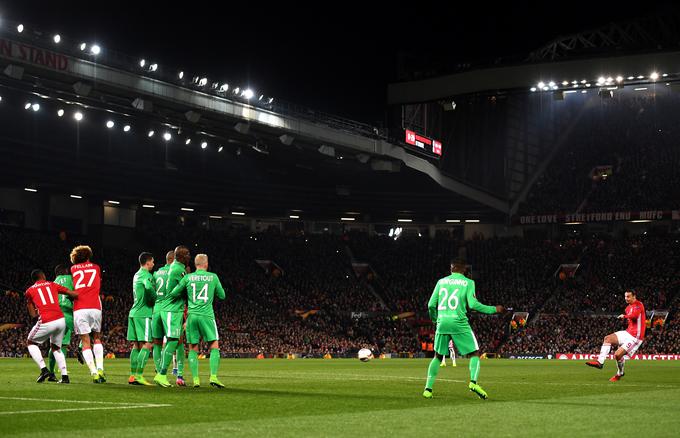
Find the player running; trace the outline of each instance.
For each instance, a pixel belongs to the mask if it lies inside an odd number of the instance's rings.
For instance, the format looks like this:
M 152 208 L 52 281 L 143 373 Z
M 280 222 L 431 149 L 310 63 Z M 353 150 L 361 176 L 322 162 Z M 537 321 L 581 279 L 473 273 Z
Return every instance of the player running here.
M 471 355 L 469 366 L 470 377 L 469 390 L 483 399 L 487 399 L 488 395 L 477 382 L 480 368 L 479 349 L 477 340 L 469 324 L 467 316 L 467 308 L 488 314 L 500 313 L 504 312 L 504 307 L 499 305 L 495 306 L 484 305 L 477 300 L 475 294 L 475 282 L 464 275 L 467 264 L 462 258 L 451 261 L 451 270 L 452 274 L 439 280 L 436 285 L 428 304 L 428 308 L 431 318 L 436 325 L 435 342 L 434 349 L 436 353 L 428 368 L 428 375 L 423 397 L 428 398 L 433 398 L 432 389 L 442 360 L 449 350 L 449 344 L 451 340 L 458 349 L 460 355 Z
M 604 338 L 600 353 L 597 360 L 586 362 L 586 365 L 596 368 L 602 369 L 606 358 L 613 346 L 619 346 L 614 355 L 617 362 L 617 373 L 608 380 L 613 382 L 618 381 L 624 376 L 624 369 L 625 361 L 633 356 L 642 344 L 644 337 L 646 325 L 646 315 L 643 303 L 637 300 L 635 291 L 629 290 L 624 294 L 627 305 L 625 313 L 618 316 L 619 319 L 626 319 L 628 323 L 627 331 L 619 331 L 608 335 Z
M 67 349 L 71 342 L 71 338 L 73 330 L 73 299 L 65 294 L 59 294 L 59 305 L 63 313 L 66 327 L 62 341 L 62 345 L 61 350 L 65 357 L 67 357 Z M 70 290 L 74 290 L 72 278 L 66 266 L 62 265 L 57 265 L 55 268 L 55 278 L 54 283 L 61 285 Z M 52 375 L 47 381 L 56 381 L 56 378 L 53 377 L 56 360 L 51 350 L 50 351 L 48 357 L 48 369 Z
M 47 369 L 38 345 L 49 339 L 52 353 L 61 372 L 61 379 L 59 383 L 66 384 L 70 383 L 67 371 L 65 357 L 61 350 L 63 337 L 66 327 L 64 315 L 59 305 L 58 294 L 63 294 L 75 299 L 78 294 L 56 283 L 47 281 L 44 273 L 40 270 L 33 270 L 30 277 L 35 283 L 27 289 L 26 293 L 28 313 L 33 317 L 38 317 L 38 321 L 29 334 L 27 341 L 27 350 L 40 369 L 40 374 L 36 383 L 41 383 L 46 379 L 56 381 L 54 374 Z
M 165 387 L 172 387 L 167 378 L 167 370 L 172 361 L 172 357 L 177 348 L 181 334 L 183 321 L 183 311 L 185 304 L 182 300 L 169 297 L 169 293 L 177 286 L 187 271 L 187 267 L 190 261 L 190 250 L 184 246 L 178 246 L 175 250 L 175 259 L 169 268 L 164 290 L 157 292 L 156 304 L 154 308 L 153 331 L 153 339 L 160 339 L 164 336 L 168 339 L 162 351 L 162 358 L 158 372 L 154 378 L 154 382 L 160 386 Z
M 128 383 L 132 385 L 152 385 L 143 376 L 143 371 L 150 354 L 152 346 L 151 341 L 151 324 L 155 293 L 153 277 L 150 272 L 154 265 L 154 259 L 152 253 L 142 252 L 138 259 L 140 267 L 133 277 L 133 305 L 129 313 L 127 339 L 133 343 L 130 354 L 130 361 L 131 373 Z
M 217 275 L 208 271 L 208 256 L 204 254 L 198 254 L 195 258 L 196 271 L 183 277 L 180 282 L 170 293 L 170 299 L 186 297 L 188 304 L 188 314 L 186 326 L 186 335 L 189 346 L 189 364 L 192 374 L 194 387 L 200 387 L 198 356 L 198 348 L 201 338 L 210 345 L 210 385 L 219 388 L 224 388 L 223 384 L 219 381 L 217 375 L 220 362 L 219 337 L 213 309 L 213 303 L 215 295 L 222 301 L 225 297 L 225 292 Z
M 76 247 L 71 251 L 70 258 L 72 263 L 71 272 L 74 283 L 74 289 L 79 295 L 74 301 L 74 329 L 81 339 L 82 343 L 82 355 L 90 371 L 93 383 L 102 383 L 106 382 L 104 371 L 104 359 L 103 346 L 101 340 L 102 314 L 102 306 L 100 297 L 101 275 L 100 267 L 90 261 L 93 255 L 90 246 L 81 245 Z

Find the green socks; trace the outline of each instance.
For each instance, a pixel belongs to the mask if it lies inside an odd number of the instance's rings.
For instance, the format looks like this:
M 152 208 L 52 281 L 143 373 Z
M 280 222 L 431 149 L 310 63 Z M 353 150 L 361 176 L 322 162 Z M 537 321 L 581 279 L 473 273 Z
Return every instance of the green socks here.
M 478 356 L 474 356 L 470 358 L 469 366 L 470 376 L 471 383 L 472 382 L 476 383 L 477 381 L 480 369 L 480 360 Z
M 151 351 L 146 348 L 142 348 L 139 352 L 137 357 L 136 368 L 136 375 L 143 375 L 143 371 L 148 360 Z
M 216 376 L 218 372 L 219 368 L 220 360 L 220 353 L 219 349 L 210 349 L 210 376 Z M 188 354 L 188 360 L 190 368 L 192 375 L 192 377 L 197 378 L 199 377 L 199 373 L 198 352 L 191 349 Z
M 132 348 L 130 352 L 130 369 L 131 369 L 130 373 L 131 375 L 135 375 L 136 373 L 138 357 L 139 353 L 139 349 L 136 348 Z
M 441 361 L 435 356 L 430 363 L 428 369 L 428 373 L 426 385 L 426 389 L 432 389 L 438 373 L 440 368 Z M 470 358 L 469 366 L 470 378 L 470 382 L 476 383 L 479 375 L 480 367 L 480 359 L 477 355 Z M 212 354 L 211 356 L 211 364 L 212 362 Z
M 161 364 L 160 373 L 162 375 L 166 375 L 168 368 L 169 364 L 172 364 L 172 358 L 173 354 L 176 350 L 178 345 L 178 339 L 168 340 L 164 348 L 163 347 L 162 355 L 163 359 Z
M 162 357 L 162 345 L 153 343 L 153 355 L 156 372 L 157 373 L 159 373 L 161 369 Z
M 188 360 L 191 373 L 193 378 L 195 379 L 199 377 L 198 351 L 190 350 L 188 354 Z
M 185 353 L 184 342 L 179 342 L 177 348 L 176 352 L 176 356 L 178 372 L 178 376 L 183 376 L 184 367 L 185 361 Z
M 49 358 L 48 365 L 48 369 L 52 374 L 54 371 L 55 365 L 56 363 L 56 359 L 55 359 L 52 351 L 50 347 L 48 358 Z
M 435 380 L 440 368 L 441 360 L 435 355 L 430 364 L 428 368 L 428 373 L 426 385 L 426 389 L 432 389 L 434 384 Z
M 218 372 L 220 361 L 220 350 L 215 348 L 216 349 L 211 349 L 210 356 L 210 372 L 211 376 L 216 376 Z

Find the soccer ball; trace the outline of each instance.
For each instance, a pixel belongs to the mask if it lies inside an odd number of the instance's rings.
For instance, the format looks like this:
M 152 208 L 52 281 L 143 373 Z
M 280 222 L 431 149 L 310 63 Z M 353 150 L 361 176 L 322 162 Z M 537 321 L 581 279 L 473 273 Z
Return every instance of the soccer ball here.
M 358 358 L 363 362 L 371 361 L 370 360 L 374 357 L 370 349 L 362 348 L 364 349 L 359 350 L 358 354 Z

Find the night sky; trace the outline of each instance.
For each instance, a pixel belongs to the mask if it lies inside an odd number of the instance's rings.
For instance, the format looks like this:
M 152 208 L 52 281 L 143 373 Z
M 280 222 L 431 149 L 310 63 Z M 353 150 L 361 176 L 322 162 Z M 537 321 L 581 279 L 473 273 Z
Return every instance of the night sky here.
M 410 3 L 408 7 L 368 6 L 369 2 L 319 2 L 307 4 L 290 2 L 277 7 L 265 6 L 265 2 L 250 2 L 253 6 L 233 6 L 234 2 L 176 2 L 184 6 L 164 7 L 161 2 L 24 1 L 0 2 L 0 17 L 35 25 L 47 33 L 58 32 L 67 37 L 100 43 L 104 50 L 114 50 L 159 63 L 159 68 L 176 67 L 191 73 L 205 73 L 210 79 L 241 85 L 249 85 L 257 92 L 331 113 L 374 124 L 384 120 L 386 85 L 396 80 L 399 53 L 408 53 L 427 63 L 435 59 L 457 62 L 486 62 L 502 56 L 523 56 L 559 36 L 650 13 L 670 2 L 661 2 L 652 6 L 646 1 L 644 10 L 621 3 L 563 2 L 525 2 L 525 7 L 516 6 L 521 2 L 509 2 L 515 6 L 493 6 L 493 2 L 479 2 L 473 11 L 466 2 L 432 2 Z M 465 9 L 443 8 L 445 4 L 466 4 Z

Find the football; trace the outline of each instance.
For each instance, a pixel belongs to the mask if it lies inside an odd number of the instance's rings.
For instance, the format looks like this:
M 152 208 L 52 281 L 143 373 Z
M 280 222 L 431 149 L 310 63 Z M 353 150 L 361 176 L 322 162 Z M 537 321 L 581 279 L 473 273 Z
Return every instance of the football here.
M 364 362 L 370 361 L 374 357 L 370 349 L 362 348 L 364 349 L 359 350 L 358 355 L 359 361 L 360 359 L 363 363 Z

